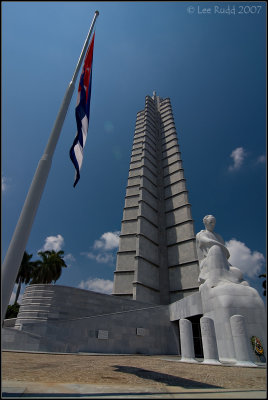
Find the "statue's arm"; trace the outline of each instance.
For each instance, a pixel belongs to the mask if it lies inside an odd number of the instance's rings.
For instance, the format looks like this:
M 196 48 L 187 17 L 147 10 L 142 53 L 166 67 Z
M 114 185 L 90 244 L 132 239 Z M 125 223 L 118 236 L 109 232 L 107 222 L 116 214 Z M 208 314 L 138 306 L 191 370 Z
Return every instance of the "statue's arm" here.
M 226 248 L 224 244 L 219 241 L 212 239 L 206 236 L 205 232 L 199 232 L 198 236 L 197 234 L 198 244 L 200 248 L 209 248 L 213 246 L 213 245 L 217 245 L 221 247 L 223 250 L 227 258 L 231 257 L 230 256 L 228 249 Z

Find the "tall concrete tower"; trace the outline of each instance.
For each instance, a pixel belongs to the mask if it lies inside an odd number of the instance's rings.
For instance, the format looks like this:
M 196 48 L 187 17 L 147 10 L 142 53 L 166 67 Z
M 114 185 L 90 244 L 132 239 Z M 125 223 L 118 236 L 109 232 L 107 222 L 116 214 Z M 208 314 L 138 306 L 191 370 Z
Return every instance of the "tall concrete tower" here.
M 187 296 L 198 290 L 198 281 L 199 269 L 196 252 L 194 231 L 190 205 L 188 199 L 180 151 L 169 97 L 163 100 L 154 92 L 152 97 L 146 96 L 144 110 L 138 112 L 136 122 L 123 216 L 114 282 L 113 294 L 125 298 L 157 304 L 168 304 Z

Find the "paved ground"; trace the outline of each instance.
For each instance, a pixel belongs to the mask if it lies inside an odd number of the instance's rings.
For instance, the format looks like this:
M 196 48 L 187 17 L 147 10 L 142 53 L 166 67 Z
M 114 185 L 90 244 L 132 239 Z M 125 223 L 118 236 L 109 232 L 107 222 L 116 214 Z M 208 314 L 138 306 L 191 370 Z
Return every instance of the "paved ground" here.
M 186 398 L 266 398 L 266 368 L 256 368 L 192 364 L 179 362 L 179 358 L 174 356 L 110 355 L 76 354 L 57 354 L 10 352 L 3 351 L 2 356 L 2 397 L 17 398 L 21 397 L 28 398 L 46 397 L 106 399 L 131 399 L 140 398 L 145 399 Z

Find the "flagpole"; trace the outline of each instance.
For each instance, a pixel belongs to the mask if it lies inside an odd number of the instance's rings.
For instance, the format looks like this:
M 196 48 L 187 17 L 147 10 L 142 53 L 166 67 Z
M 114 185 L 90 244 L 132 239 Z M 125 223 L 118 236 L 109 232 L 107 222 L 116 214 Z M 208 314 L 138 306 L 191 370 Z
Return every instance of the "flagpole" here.
M 58 141 L 65 118 L 74 90 L 77 77 L 80 68 L 86 51 L 88 46 L 89 40 L 99 13 L 96 10 L 86 39 L 71 81 L 67 88 L 59 111 L 44 152 L 39 162 L 29 190 L 6 255 L 2 267 L 2 308 L 1 325 L 3 325 L 5 315 L 23 256 L 25 250 L 32 226 L 48 176 L 52 162 L 52 158 Z

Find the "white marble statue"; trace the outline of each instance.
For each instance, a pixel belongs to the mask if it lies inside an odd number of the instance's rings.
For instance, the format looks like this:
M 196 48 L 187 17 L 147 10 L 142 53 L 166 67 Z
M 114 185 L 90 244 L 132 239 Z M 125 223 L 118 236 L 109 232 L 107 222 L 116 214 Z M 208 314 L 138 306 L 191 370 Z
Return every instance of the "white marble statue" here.
M 196 236 L 197 255 L 199 260 L 200 272 L 199 277 L 200 285 L 199 290 L 201 297 L 203 312 L 203 316 L 210 318 L 214 323 L 217 347 L 220 362 L 235 362 L 235 365 L 245 365 L 252 366 L 252 362 L 258 361 L 257 357 L 252 349 L 251 338 L 255 336 L 259 338 L 264 348 L 264 353 L 266 358 L 266 313 L 263 301 L 257 291 L 253 288 L 243 279 L 242 272 L 237 268 L 231 265 L 228 260 L 230 255 L 222 237 L 213 231 L 216 223 L 215 217 L 211 215 L 206 215 L 203 220 L 206 229 L 199 232 Z M 243 319 L 243 330 L 241 327 L 241 318 Z M 204 343 L 206 346 L 206 338 L 204 333 Z
M 242 272 L 238 268 L 231 266 L 228 260 L 230 256 L 229 252 L 225 245 L 223 238 L 218 233 L 213 232 L 216 222 L 214 215 L 208 215 L 202 218 L 206 229 L 199 232 L 196 236 L 197 253 L 200 267 L 199 282 L 204 283 L 212 288 L 222 284 L 229 282 L 246 285 L 248 284 L 243 278 Z

